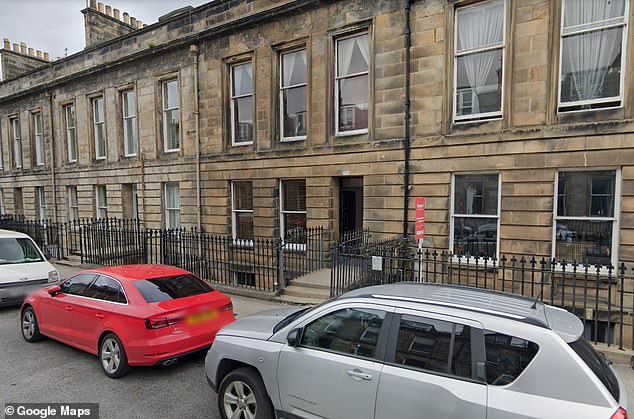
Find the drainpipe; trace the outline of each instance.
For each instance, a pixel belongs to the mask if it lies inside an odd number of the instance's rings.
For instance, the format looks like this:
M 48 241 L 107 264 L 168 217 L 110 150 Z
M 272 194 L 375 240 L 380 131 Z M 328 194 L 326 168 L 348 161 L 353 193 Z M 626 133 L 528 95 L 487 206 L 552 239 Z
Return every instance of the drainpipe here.
M 53 95 L 49 92 L 45 94 L 48 101 L 49 111 L 49 122 L 50 142 L 51 168 L 51 180 L 53 200 L 53 204 L 54 220 L 57 224 L 58 221 L 57 206 L 56 178 L 55 169 L 55 149 L 54 145 L 55 141 L 55 131 L 53 125 L 54 120 L 53 115 Z
M 405 130 L 404 161 L 405 159 L 404 170 L 404 201 L 403 205 L 404 209 L 403 218 L 403 237 L 408 238 L 408 219 L 409 201 L 410 179 L 410 156 L 411 152 L 410 131 L 410 110 L 411 106 L 410 95 L 410 66 L 411 30 L 410 26 L 411 0 L 405 0 L 405 101 L 404 106 Z
M 196 178 L 197 200 L 197 227 L 200 232 L 202 229 L 202 216 L 201 193 L 201 147 L 200 140 L 199 117 L 199 92 L 198 69 L 198 64 L 199 50 L 198 46 L 192 44 L 190 47 L 190 51 L 193 55 L 194 59 L 194 103 L 196 150 Z

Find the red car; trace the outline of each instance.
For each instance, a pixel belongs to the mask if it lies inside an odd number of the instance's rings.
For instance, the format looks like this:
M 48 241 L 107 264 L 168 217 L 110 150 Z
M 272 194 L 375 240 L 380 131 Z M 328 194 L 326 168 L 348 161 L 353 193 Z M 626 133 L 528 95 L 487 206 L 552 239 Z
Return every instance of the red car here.
M 37 341 L 44 335 L 99 356 L 101 366 L 107 376 L 115 378 L 125 375 L 131 366 L 172 365 L 181 357 L 210 346 L 220 328 L 235 320 L 232 303 L 229 297 L 215 290 L 205 282 L 186 270 L 163 265 L 127 265 L 83 271 L 57 285 L 36 291 L 26 298 L 21 309 L 21 328 L 24 339 L 29 342 Z

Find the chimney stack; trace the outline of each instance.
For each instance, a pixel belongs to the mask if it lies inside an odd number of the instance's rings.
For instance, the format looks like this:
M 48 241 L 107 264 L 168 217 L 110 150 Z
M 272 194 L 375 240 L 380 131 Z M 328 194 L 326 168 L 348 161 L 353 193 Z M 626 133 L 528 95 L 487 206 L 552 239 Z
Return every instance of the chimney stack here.
M 134 17 L 130 17 L 130 25 L 136 28 L 136 18 Z
M 11 48 L 10 40 L 7 38 L 5 38 L 3 39 L 4 49 L 10 50 Z
M 17 53 L 21 52 L 20 51 L 20 47 L 18 43 L 13 43 L 13 51 Z
M 38 59 L 43 59 L 42 52 L 41 50 L 36 50 L 36 55 Z
M 121 20 L 120 15 L 120 10 L 115 8 L 113 10 L 113 17 L 118 20 Z
M 35 52 L 33 48 L 29 47 L 28 50 L 28 55 L 32 57 L 36 56 L 35 55 Z
M 105 7 L 105 11 L 106 15 L 110 16 L 111 18 L 112 16 L 112 7 L 110 5 L 106 5 Z
M 104 13 L 104 4 L 102 2 L 98 2 L 97 4 L 98 8 L 98 10 L 100 13 Z
M 97 4 L 96 0 L 90 0 L 90 6 L 88 7 L 95 9 L 97 9 Z
M 21 42 L 20 45 L 20 50 L 21 54 L 26 55 L 27 55 L 27 46 L 25 42 Z
M 44 52 L 44 60 L 46 61 L 50 61 L 49 57 L 49 53 L 48 52 Z
M 124 23 L 128 24 L 129 26 L 130 22 L 130 17 L 128 13 L 126 12 L 124 12 L 123 15 L 123 19 Z

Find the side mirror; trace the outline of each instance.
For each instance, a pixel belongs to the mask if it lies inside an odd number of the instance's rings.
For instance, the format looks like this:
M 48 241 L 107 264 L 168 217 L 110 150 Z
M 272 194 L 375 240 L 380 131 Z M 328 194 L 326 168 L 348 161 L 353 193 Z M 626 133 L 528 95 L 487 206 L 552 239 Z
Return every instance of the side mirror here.
M 287 341 L 288 345 L 292 347 L 298 347 L 301 340 L 303 329 L 301 328 L 296 328 L 292 330 L 291 330 L 287 336 Z
M 61 288 L 59 285 L 54 285 L 52 286 L 47 288 L 47 291 L 50 296 L 53 296 L 60 292 Z

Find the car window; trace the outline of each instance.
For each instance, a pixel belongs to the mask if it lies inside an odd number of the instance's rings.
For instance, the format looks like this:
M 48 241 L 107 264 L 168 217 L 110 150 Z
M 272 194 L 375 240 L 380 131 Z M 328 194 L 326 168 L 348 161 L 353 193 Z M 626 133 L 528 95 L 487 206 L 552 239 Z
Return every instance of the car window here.
M 409 315 L 402 315 L 400 321 L 394 363 L 413 368 L 471 378 L 472 374 L 471 359 L 471 330 L 470 326 L 451 322 Z
M 0 265 L 5 264 L 12 264 L 25 263 L 40 262 L 44 260 L 43 256 L 40 253 L 33 242 L 30 238 L 0 238 Z
M 190 274 L 185 274 L 176 276 L 164 277 L 134 281 L 135 286 L 148 303 L 152 303 L 181 298 L 212 292 L 213 288 L 203 281 L 196 277 Z
M 126 303 L 125 296 L 120 284 L 116 281 L 114 279 L 103 276 L 99 276 L 84 293 L 84 296 L 97 299 L 114 302 Z
M 369 357 L 374 357 L 381 327 L 386 314 L 384 311 L 364 308 L 346 308 L 328 314 L 307 325 L 304 329 L 301 342 L 302 346 L 325 349 L 347 354 Z
M 491 331 L 485 330 L 486 366 L 486 376 L 488 384 L 501 386 L 509 384 L 515 380 L 526 368 L 533 359 L 537 353 L 539 348 L 537 344 L 521 338 Z
M 86 289 L 97 275 L 93 274 L 80 274 L 63 282 L 60 286 L 60 292 L 62 293 L 83 296 Z
M 605 356 L 599 353 L 582 337 L 582 338 L 569 344 L 570 346 L 599 379 L 617 401 L 619 400 L 620 393 L 618 381 L 616 377 L 609 366 L 609 362 Z

